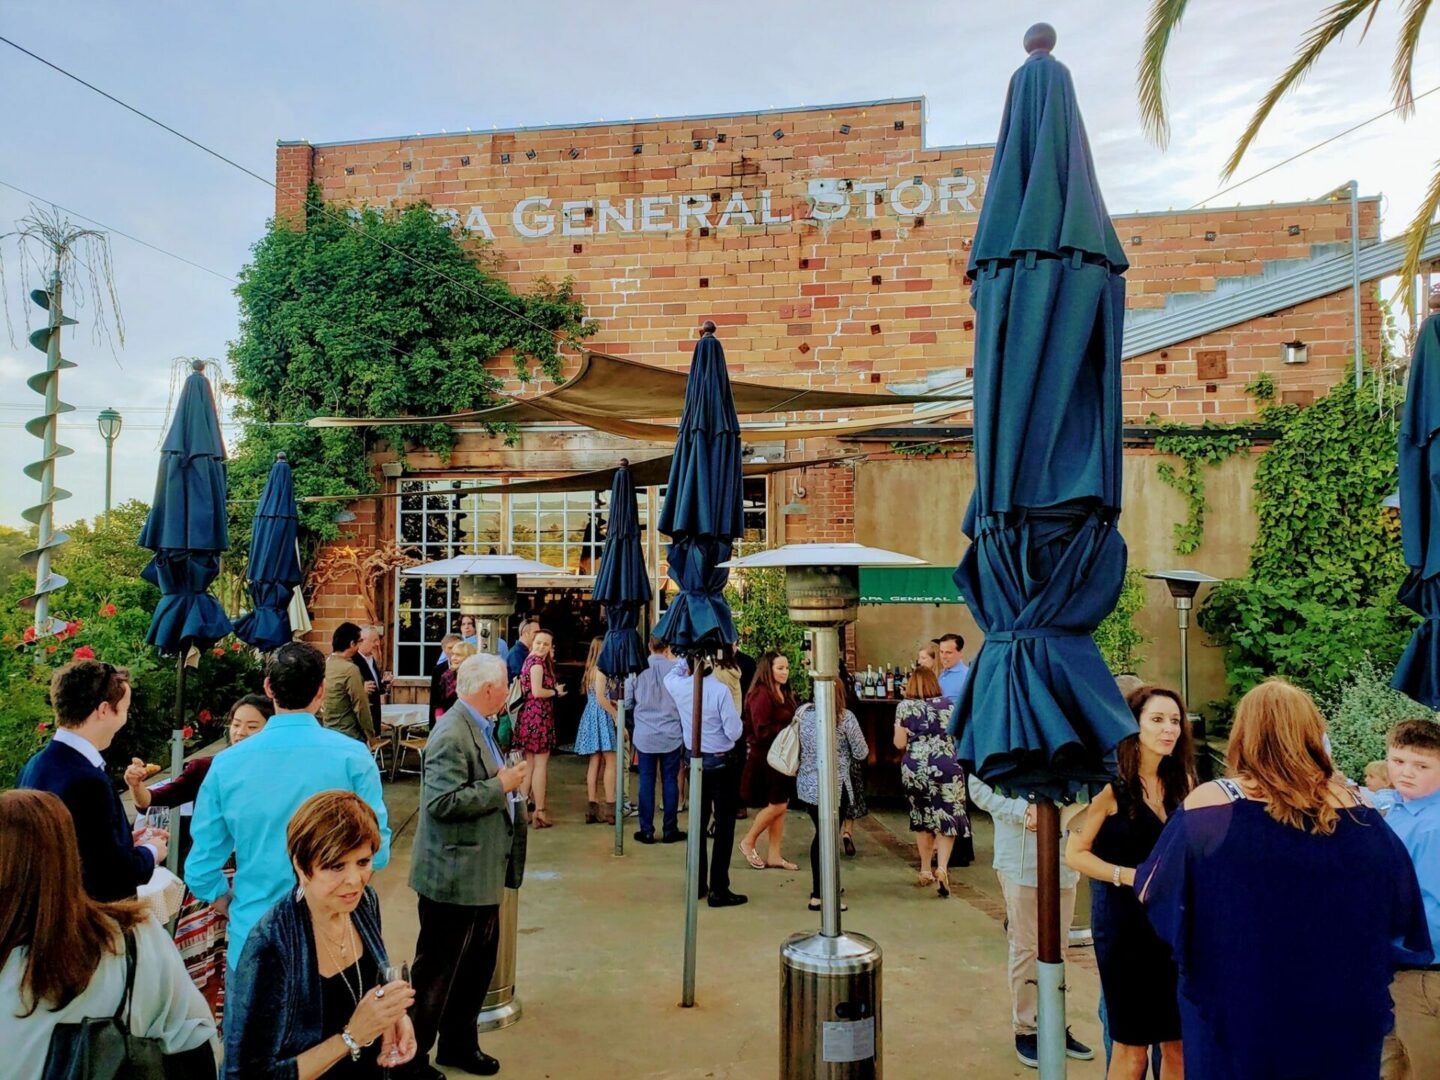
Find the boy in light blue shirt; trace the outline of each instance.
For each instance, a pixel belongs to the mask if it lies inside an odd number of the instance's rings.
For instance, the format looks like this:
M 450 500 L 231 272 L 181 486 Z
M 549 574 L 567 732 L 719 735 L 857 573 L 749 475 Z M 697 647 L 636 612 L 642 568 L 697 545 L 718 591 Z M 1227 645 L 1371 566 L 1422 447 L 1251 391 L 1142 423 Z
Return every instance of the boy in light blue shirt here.
M 266 664 L 265 690 L 277 712 L 262 731 L 217 756 L 200 790 L 193 818 L 193 844 L 185 865 L 185 882 L 197 897 L 225 909 L 229 885 L 223 870 L 232 853 L 237 861 L 232 895 L 228 901 L 227 968 L 235 969 L 252 925 L 297 884 L 285 838 L 294 811 L 309 797 L 325 790 L 352 790 L 376 811 L 382 842 L 372 864 L 379 870 L 389 861 L 390 833 L 378 769 L 365 743 L 321 726 L 313 714 L 323 700 L 325 657 L 309 643 L 291 642 L 274 651 Z
M 1415 869 L 1433 947 L 1440 943 L 1440 723 L 1425 719 L 1411 719 L 1396 724 L 1387 735 L 1387 772 L 1399 800 L 1387 812 L 1385 821 L 1405 845 Z M 1429 965 L 1397 971 L 1391 990 L 1395 1008 L 1395 1031 L 1386 1041 L 1382 1071 L 1385 1078 L 1440 1077 L 1440 965 L 1433 953 Z

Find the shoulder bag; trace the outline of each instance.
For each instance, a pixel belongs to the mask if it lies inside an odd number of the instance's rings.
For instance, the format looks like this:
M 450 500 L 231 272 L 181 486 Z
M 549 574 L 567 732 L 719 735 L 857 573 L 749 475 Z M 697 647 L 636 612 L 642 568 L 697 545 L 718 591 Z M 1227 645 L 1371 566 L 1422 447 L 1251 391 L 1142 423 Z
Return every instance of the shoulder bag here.
M 793 777 L 798 773 L 800 764 L 800 736 L 799 727 L 800 717 L 805 708 L 814 708 L 808 705 L 797 712 L 789 725 L 778 733 L 772 742 L 766 759 L 769 766 L 782 774 Z

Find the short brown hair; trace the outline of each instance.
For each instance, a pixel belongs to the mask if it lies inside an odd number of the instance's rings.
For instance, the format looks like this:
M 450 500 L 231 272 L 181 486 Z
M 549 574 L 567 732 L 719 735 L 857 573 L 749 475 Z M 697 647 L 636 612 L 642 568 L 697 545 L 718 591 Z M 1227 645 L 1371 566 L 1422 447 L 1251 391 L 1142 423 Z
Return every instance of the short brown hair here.
M 374 852 L 379 850 L 381 840 L 376 813 L 366 802 L 353 792 L 338 789 L 321 792 L 305 800 L 291 818 L 287 832 L 287 847 L 291 858 L 303 873 L 311 876 L 316 870 L 336 863 L 347 853 L 368 843 Z
M 1386 738 L 1387 749 L 1413 749 L 1440 756 L 1440 724 L 1433 720 L 1422 718 L 1413 718 L 1398 722 L 1388 732 Z
M 918 699 L 925 700 L 943 696 L 936 674 L 931 669 L 916 666 L 911 672 L 903 688 L 903 696 L 908 699 Z
M 104 702 L 118 707 L 130 682 L 128 670 L 93 659 L 80 659 L 57 669 L 51 679 L 50 696 L 58 724 L 63 727 L 75 727 L 85 722 Z

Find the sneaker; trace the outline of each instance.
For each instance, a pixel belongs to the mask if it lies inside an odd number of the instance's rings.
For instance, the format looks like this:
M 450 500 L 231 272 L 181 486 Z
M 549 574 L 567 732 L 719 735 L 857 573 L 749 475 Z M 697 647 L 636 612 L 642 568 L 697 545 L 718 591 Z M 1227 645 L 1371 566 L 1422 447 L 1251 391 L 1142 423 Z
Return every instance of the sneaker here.
M 632 803 L 628 800 L 626 800 L 623 807 L 623 817 L 634 817 L 638 815 L 639 811 L 638 805 Z
M 1014 1035 L 1016 1055 L 1019 1061 L 1026 1066 L 1038 1069 L 1038 1035 L 1033 1033 L 1029 1034 L 1018 1034 Z
M 1067 1027 L 1066 1034 L 1066 1056 L 1078 1060 L 1091 1060 L 1096 1056 L 1093 1049 L 1076 1039 Z

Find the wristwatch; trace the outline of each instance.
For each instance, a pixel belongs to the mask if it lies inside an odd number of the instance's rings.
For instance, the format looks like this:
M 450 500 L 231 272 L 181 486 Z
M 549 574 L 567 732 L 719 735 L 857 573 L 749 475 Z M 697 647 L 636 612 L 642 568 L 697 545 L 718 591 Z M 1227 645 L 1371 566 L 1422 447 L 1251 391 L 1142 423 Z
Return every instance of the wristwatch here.
M 351 1034 L 347 1026 L 342 1030 L 341 1035 L 342 1040 L 348 1049 L 350 1057 L 352 1061 L 359 1061 L 362 1055 L 362 1047 L 354 1038 Z

